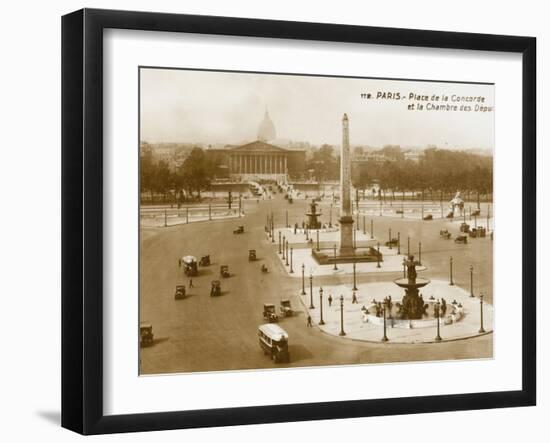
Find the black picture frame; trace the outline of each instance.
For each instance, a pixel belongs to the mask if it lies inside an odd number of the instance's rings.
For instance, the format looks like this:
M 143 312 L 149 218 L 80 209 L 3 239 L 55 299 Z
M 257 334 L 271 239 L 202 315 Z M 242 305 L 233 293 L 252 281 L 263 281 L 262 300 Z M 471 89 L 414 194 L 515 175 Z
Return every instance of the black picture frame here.
M 85 9 L 63 16 L 62 21 L 62 426 L 83 434 L 96 434 L 341 418 L 526 406 L 536 405 L 536 38 L 526 37 L 385 28 L 206 16 Z M 494 392 L 300 404 L 291 404 L 107 416 L 103 412 L 102 274 L 103 264 L 103 181 L 103 31 L 108 28 L 307 40 L 432 48 L 441 48 L 518 53 L 522 55 L 523 84 L 522 111 L 523 206 L 522 249 L 522 388 L 516 391 Z

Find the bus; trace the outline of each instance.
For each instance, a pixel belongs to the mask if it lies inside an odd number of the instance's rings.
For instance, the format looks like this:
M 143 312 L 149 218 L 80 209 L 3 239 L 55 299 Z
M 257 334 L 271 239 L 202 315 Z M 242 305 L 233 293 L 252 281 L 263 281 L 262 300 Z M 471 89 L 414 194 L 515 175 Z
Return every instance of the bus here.
M 259 339 L 259 343 L 265 355 L 269 355 L 275 363 L 279 363 L 284 362 L 288 363 L 290 358 L 288 348 L 288 333 L 278 325 L 271 323 L 259 325 L 258 331 Z

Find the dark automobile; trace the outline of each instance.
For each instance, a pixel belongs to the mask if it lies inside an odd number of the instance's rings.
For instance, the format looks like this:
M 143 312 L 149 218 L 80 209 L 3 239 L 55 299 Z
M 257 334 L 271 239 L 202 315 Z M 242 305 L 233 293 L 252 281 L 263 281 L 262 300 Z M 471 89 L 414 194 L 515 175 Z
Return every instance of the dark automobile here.
M 288 333 L 278 325 L 271 324 L 267 323 L 259 326 L 258 336 L 259 334 L 259 343 L 265 355 L 269 355 L 272 360 L 276 363 L 285 362 L 289 363 L 290 357 L 288 347 Z
M 428 214 L 424 216 L 423 219 L 423 220 L 428 221 L 429 221 L 433 220 L 433 216 L 432 214 Z
M 197 276 L 198 274 L 198 266 L 196 257 L 192 256 L 185 256 L 180 260 L 180 264 L 183 265 L 184 269 L 185 275 L 190 277 L 193 276 Z
M 244 233 L 244 226 L 237 226 L 239 227 L 232 232 L 235 234 L 240 234 Z
M 210 266 L 211 262 L 210 257 L 210 255 L 206 255 L 200 258 L 199 265 L 202 266 Z
M 220 268 L 220 276 L 224 278 L 229 278 L 230 276 L 228 265 L 222 265 Z
M 152 330 L 152 325 L 148 323 L 142 322 L 140 324 L 140 346 L 144 347 L 147 346 L 151 345 L 153 342 L 153 338 L 154 336 Z
M 468 238 L 466 235 L 462 234 L 460 235 L 458 235 L 454 240 L 455 243 L 462 244 L 467 244 L 468 242 Z
M 276 313 L 275 306 L 274 304 L 264 304 L 263 309 L 263 318 L 269 322 L 271 323 L 276 322 L 278 321 L 278 317 Z
M 174 298 L 177 300 L 185 298 L 186 294 L 186 289 L 184 285 L 177 285 L 176 288 Z
M 211 289 L 210 296 L 220 296 L 221 294 L 221 282 L 218 280 L 213 280 L 211 283 Z
M 249 251 L 248 260 L 251 261 L 255 261 L 257 259 L 256 254 L 256 250 L 252 249 L 250 250 Z
M 293 311 L 291 307 L 291 301 L 287 299 L 283 299 L 280 303 L 280 311 L 281 315 L 286 317 L 291 316 L 293 315 Z

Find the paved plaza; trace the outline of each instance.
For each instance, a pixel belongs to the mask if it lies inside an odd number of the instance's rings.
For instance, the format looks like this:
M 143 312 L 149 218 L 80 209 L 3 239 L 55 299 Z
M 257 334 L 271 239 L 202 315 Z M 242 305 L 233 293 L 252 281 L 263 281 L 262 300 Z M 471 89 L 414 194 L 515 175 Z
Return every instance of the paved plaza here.
M 489 305 L 493 303 L 492 280 L 492 242 L 489 237 L 472 239 L 465 246 L 439 237 L 441 228 L 458 233 L 458 222 L 441 219 L 427 221 L 374 215 L 366 220 L 368 229 L 372 218 L 374 229 L 374 241 L 388 238 L 389 229 L 401 235 L 401 255 L 380 246 L 385 259 L 378 271 L 375 263 L 358 264 L 356 277 L 360 303 L 352 305 L 350 299 L 353 282 L 352 264 L 338 265 L 338 272 L 320 272 L 312 266 L 314 301 L 318 302 L 318 289 L 321 285 L 327 295 L 332 289 L 334 298 L 344 287 L 346 337 L 334 335 L 339 306 L 326 309 L 324 331 L 318 328 L 317 309 L 308 311 L 307 297 L 301 296 L 301 263 L 311 256 L 310 245 L 297 236 L 293 255 L 294 273 L 290 274 L 278 251 L 278 244 L 269 238 L 265 231 L 266 217 L 273 215 L 275 230 L 286 230 L 286 217 L 290 224 L 301 223 L 307 210 L 307 200 L 298 200 L 290 204 L 278 192 L 272 198 L 258 201 L 246 200 L 243 204 L 244 217 L 221 219 L 164 227 L 142 227 L 140 237 L 140 320 L 152 324 L 155 338 L 153 345 L 141 349 L 141 374 L 273 368 L 275 364 L 264 355 L 258 344 L 257 327 L 266 321 L 262 318 L 263 303 L 273 303 L 278 307 L 281 299 L 289 299 L 294 310 L 293 317 L 279 317 L 279 324 L 289 335 L 290 363 L 280 363 L 276 367 L 294 367 L 458 359 L 489 358 L 493 355 L 493 334 L 477 335 L 461 341 L 460 328 L 453 337 L 447 324 L 441 327 L 442 343 L 427 343 L 436 331 L 431 327 L 422 330 L 388 329 L 388 343 L 380 343 L 380 326 L 363 322 L 359 311 L 363 304 L 373 298 L 381 299 L 390 293 L 398 297 L 400 289 L 392 281 L 402 277 L 402 254 L 409 236 L 411 253 L 418 257 L 418 243 L 422 241 L 422 265 L 426 267 L 418 275 L 432 280 L 425 290 L 426 298 L 449 279 L 449 258 L 453 258 L 454 289 L 455 294 L 444 296 L 449 302 L 470 293 L 470 265 L 474 270 L 474 294 L 484 293 L 487 309 L 486 331 L 491 331 L 492 323 Z M 211 255 L 212 265 L 199 268 L 199 275 L 193 278 L 193 288 L 178 265 L 178 259 L 187 254 L 198 256 Z M 468 307 L 461 328 L 478 328 L 478 298 Z M 211 280 L 221 280 L 222 297 L 209 297 Z M 175 285 L 187 286 L 188 298 L 174 300 Z M 415 343 L 399 343 L 401 333 L 418 335 Z M 369 228 L 363 238 L 361 225 L 356 241 L 371 242 Z M 220 265 L 228 265 L 231 277 L 220 279 Z M 323 215 L 320 220 L 326 224 L 329 203 L 322 202 Z M 248 262 L 248 249 L 256 249 L 257 261 Z M 245 225 L 244 234 L 232 234 L 237 225 Z M 311 312 L 313 327 L 307 327 L 307 313 Z M 261 265 L 268 267 L 269 273 L 261 273 Z M 306 292 L 310 269 L 306 268 Z M 395 259 L 395 268 L 389 265 Z

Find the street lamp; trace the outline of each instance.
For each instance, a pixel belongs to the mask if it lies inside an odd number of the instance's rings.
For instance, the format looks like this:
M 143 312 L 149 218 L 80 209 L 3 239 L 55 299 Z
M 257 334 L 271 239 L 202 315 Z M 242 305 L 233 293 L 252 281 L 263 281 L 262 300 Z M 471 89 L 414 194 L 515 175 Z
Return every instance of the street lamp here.
M 286 240 L 286 236 L 283 235 L 282 244 L 282 259 L 285 260 L 285 250 Z
M 319 238 L 319 229 L 317 229 L 316 234 L 317 251 L 320 251 Z
M 398 241 L 397 242 L 398 250 L 397 252 L 399 256 L 401 254 L 400 249 L 400 232 L 398 232 L 398 239 L 397 237 Z
M 450 281 L 449 285 L 453 286 L 454 285 L 453 278 L 453 259 L 451 255 L 450 259 L 449 264 L 450 262 Z
M 323 291 L 322 286 L 319 291 L 320 301 L 320 318 L 319 325 L 324 325 L 325 323 L 323 319 L 323 306 L 322 301 L 323 295 Z
M 375 238 L 373 236 L 373 219 L 371 219 L 370 237 L 371 239 Z
M 289 273 L 294 273 L 293 268 L 293 247 L 291 247 L 290 250 L 290 269 Z
M 336 247 L 337 249 L 336 243 L 333 247 L 334 255 L 334 266 L 333 270 L 338 270 L 336 262 Z
M 392 249 L 392 245 L 391 230 L 391 226 L 389 229 L 389 249 Z
M 408 236 L 407 239 L 407 256 L 410 256 L 410 236 Z
M 473 284 L 473 267 L 471 264 L 470 269 L 470 297 L 474 297 Z
M 483 326 L 483 300 L 484 296 L 483 293 L 480 293 L 480 328 L 478 332 L 481 334 L 486 332 Z
M 288 247 L 289 249 L 288 239 L 286 243 L 286 249 L 285 247 L 286 251 L 285 256 L 286 260 L 285 263 L 287 267 L 289 265 L 288 256 Z
M 329 223 L 329 227 L 332 227 L 332 208 L 333 204 L 331 202 L 330 207 Z
M 306 295 L 305 290 L 305 267 L 304 262 L 301 267 L 302 271 L 302 290 L 301 295 Z
M 285 213 L 285 223 L 287 228 L 289 227 L 288 218 L 288 210 L 286 210 Z
M 341 316 L 341 329 L 339 334 L 340 336 L 344 336 L 347 334 L 344 332 L 343 317 L 343 308 L 344 298 L 342 294 L 340 297 Z
M 353 265 L 353 290 L 356 291 L 358 290 L 356 286 L 356 263 L 354 260 Z
M 281 254 L 281 231 L 279 231 L 278 234 L 278 253 Z
M 364 214 L 363 217 L 363 235 L 366 235 L 366 218 Z
M 382 342 L 386 342 L 389 340 L 387 336 L 386 330 L 387 326 L 386 319 L 386 308 L 388 301 L 388 300 L 386 297 L 383 302 L 383 336 L 381 340 Z
M 434 308 L 434 313 L 436 317 L 437 321 L 437 334 L 435 338 L 435 341 L 438 342 L 442 340 L 441 336 L 440 335 L 440 303 L 438 299 L 437 301 Z
M 313 309 L 315 308 L 313 304 L 312 298 L 313 296 L 313 277 L 311 273 L 309 278 L 310 282 L 310 304 L 309 309 Z
M 378 241 L 377 246 L 377 268 L 378 268 L 382 267 L 380 265 L 380 244 Z
M 421 260 L 421 251 L 422 251 L 421 247 L 422 245 L 420 241 L 419 243 L 419 263 L 420 267 L 422 265 Z

